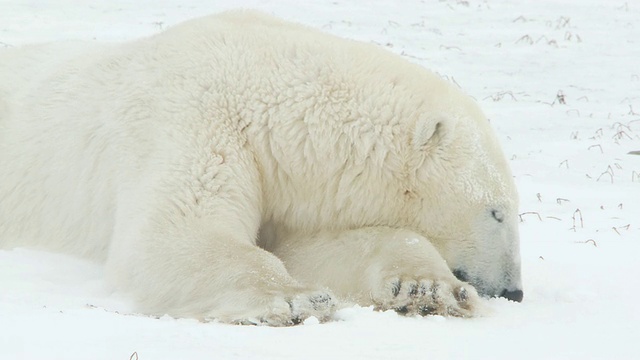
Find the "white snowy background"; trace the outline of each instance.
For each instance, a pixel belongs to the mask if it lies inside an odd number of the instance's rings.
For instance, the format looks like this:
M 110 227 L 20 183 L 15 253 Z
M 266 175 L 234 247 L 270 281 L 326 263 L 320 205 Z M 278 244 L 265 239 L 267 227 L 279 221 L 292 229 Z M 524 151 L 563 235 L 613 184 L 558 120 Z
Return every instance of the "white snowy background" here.
M 99 1 L 41 0 L 0 0 L 0 48 L 53 40 L 121 41 L 152 34 L 186 19 L 238 7 L 258 9 L 345 37 L 374 43 L 433 70 L 459 86 L 478 101 L 493 124 L 512 167 L 521 196 L 521 234 L 525 300 L 520 305 L 501 299 L 484 300 L 491 313 L 481 318 L 467 319 L 402 317 L 392 312 L 379 313 L 367 308 L 349 308 L 339 311 L 331 323 L 311 323 L 289 328 L 235 326 L 164 317 L 159 319 L 132 314 L 126 297 L 106 292 L 102 283 L 103 266 L 71 257 L 24 249 L 0 251 L 0 359 L 271 359 L 639 359 L 640 334 L 640 156 L 627 153 L 640 148 L 640 0 L 500 0 L 306 1 L 121 0 Z

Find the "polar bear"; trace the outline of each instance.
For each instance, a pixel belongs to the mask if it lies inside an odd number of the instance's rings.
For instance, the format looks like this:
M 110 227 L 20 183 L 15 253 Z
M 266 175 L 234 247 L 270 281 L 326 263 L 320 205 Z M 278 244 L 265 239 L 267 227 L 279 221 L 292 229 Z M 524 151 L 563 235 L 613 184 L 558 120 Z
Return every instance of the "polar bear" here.
M 0 247 L 32 246 L 75 254 L 105 262 L 106 278 L 117 290 L 130 293 L 140 312 L 236 323 L 293 325 L 311 316 L 327 320 L 338 305 L 355 303 L 412 315 L 436 314 L 467 317 L 478 313 L 479 294 L 522 300 L 516 190 L 509 167 L 485 116 L 471 98 L 429 71 L 373 45 L 342 39 L 252 11 L 234 11 L 188 21 L 157 35 L 124 44 L 44 44 L 2 51 L 0 60 Z

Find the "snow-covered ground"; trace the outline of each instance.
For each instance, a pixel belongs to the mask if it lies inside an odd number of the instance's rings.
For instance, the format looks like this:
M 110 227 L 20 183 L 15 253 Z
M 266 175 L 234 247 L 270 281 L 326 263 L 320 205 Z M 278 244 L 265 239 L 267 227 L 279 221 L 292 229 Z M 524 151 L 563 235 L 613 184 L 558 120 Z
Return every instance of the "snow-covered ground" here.
M 78 259 L 25 249 L 0 252 L 0 359 L 243 359 L 381 358 L 486 359 L 639 359 L 640 321 L 640 263 L 640 156 L 626 154 L 640 148 L 640 2 L 619 0 L 508 0 L 298 1 L 114 0 L 106 1 L 36 0 L 1 0 L 0 5 L 0 47 L 63 39 L 119 41 L 155 33 L 182 20 L 231 8 L 256 8 L 345 37 L 373 42 L 433 70 L 457 84 L 478 100 L 496 129 L 509 159 L 521 194 L 521 233 L 525 299 L 520 305 L 501 299 L 485 300 L 492 313 L 476 319 L 406 318 L 391 312 L 379 313 L 367 308 L 350 308 L 339 311 L 332 322 L 285 328 L 234 326 L 165 317 L 158 319 L 132 314 L 127 299 L 103 289 L 101 265 Z

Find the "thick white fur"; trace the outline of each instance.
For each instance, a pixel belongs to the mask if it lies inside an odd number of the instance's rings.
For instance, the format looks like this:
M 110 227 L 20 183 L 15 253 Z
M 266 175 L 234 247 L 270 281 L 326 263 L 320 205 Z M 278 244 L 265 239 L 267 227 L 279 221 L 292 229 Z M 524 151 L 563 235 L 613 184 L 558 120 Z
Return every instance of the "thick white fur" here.
M 156 36 L 120 45 L 53 44 L 3 50 L 0 60 L 0 247 L 33 246 L 63 251 L 105 261 L 109 282 L 134 296 L 141 312 L 227 321 L 287 325 L 312 315 L 325 318 L 335 309 L 335 296 L 358 303 L 407 312 L 466 316 L 474 313 L 478 297 L 474 288 L 454 278 L 452 270 L 462 270 L 481 293 L 491 295 L 520 288 L 517 222 L 517 197 L 508 166 L 485 117 L 472 100 L 431 73 L 374 46 L 338 38 L 254 12 L 230 12 L 186 22 Z

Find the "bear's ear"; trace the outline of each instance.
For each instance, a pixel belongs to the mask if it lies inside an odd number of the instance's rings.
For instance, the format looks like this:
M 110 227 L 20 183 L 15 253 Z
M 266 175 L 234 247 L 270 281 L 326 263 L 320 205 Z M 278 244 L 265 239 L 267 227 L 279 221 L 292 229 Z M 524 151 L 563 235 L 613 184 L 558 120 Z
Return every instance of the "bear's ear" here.
M 447 143 L 450 138 L 451 140 L 453 127 L 449 118 L 440 115 L 438 116 L 422 118 L 416 122 L 415 128 L 413 133 L 412 144 L 416 151 L 430 151 Z

